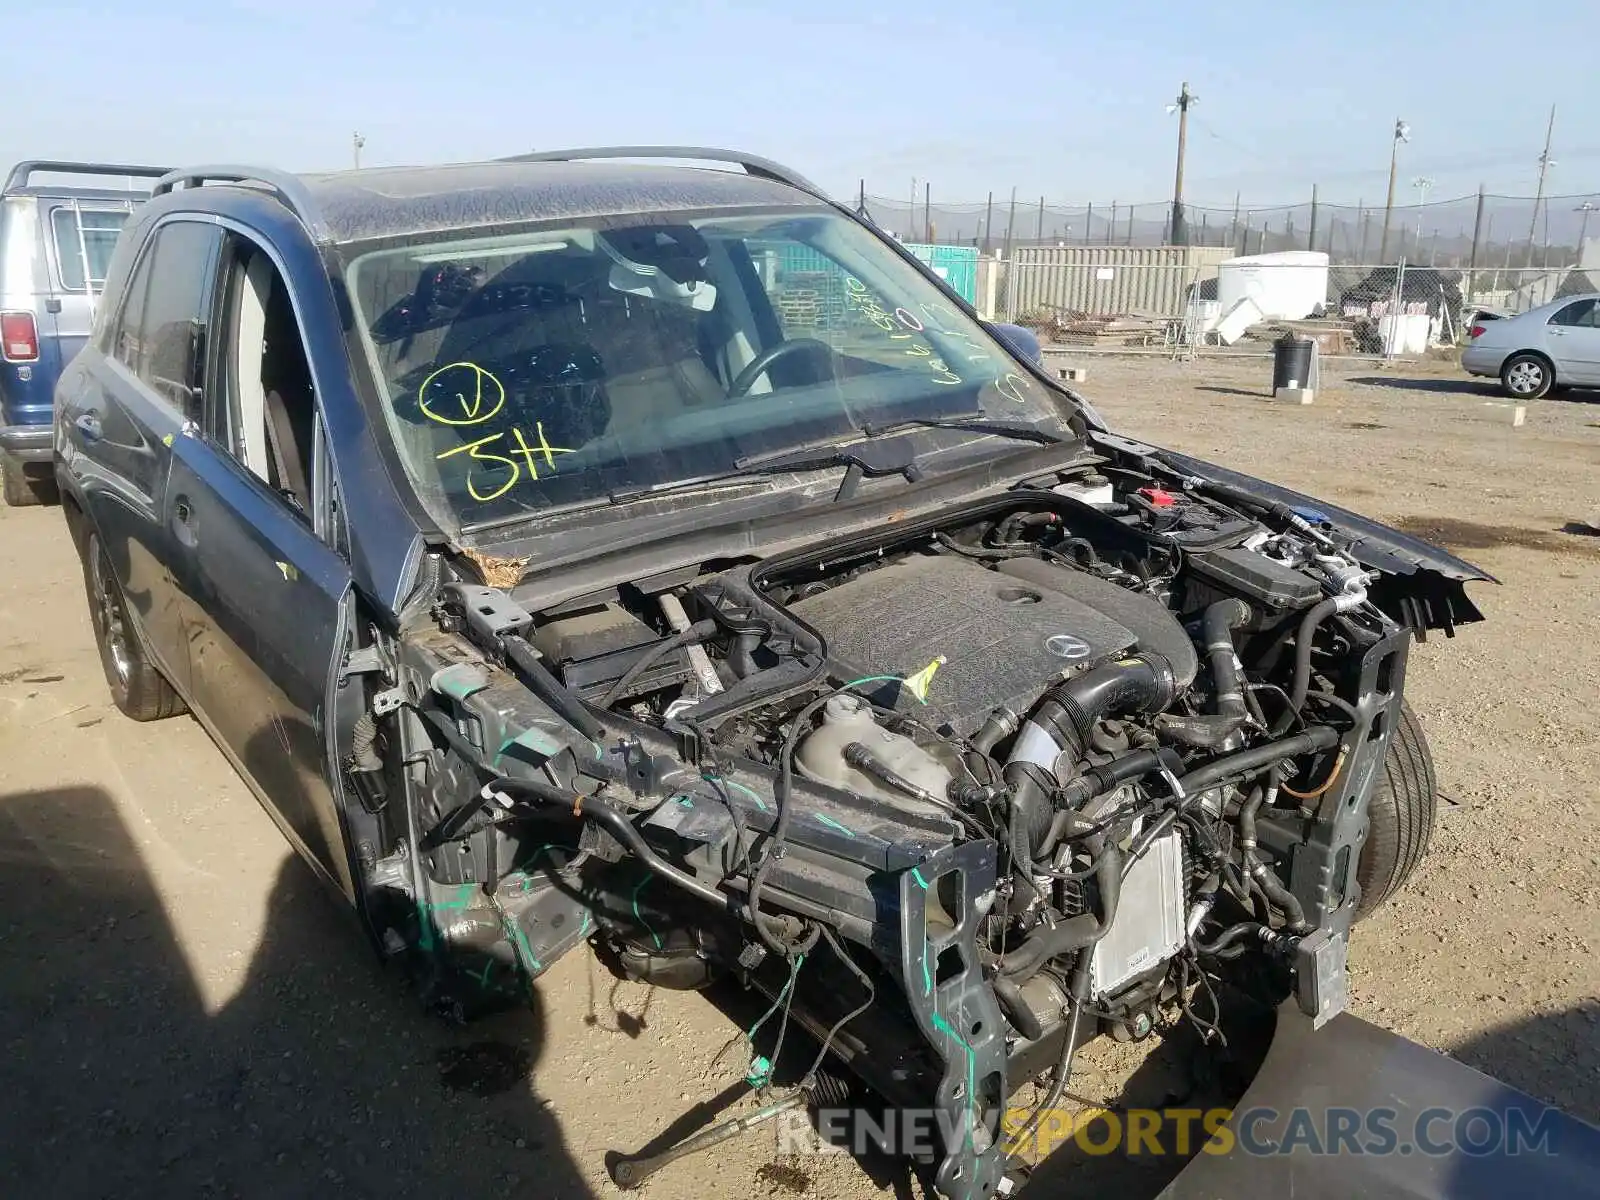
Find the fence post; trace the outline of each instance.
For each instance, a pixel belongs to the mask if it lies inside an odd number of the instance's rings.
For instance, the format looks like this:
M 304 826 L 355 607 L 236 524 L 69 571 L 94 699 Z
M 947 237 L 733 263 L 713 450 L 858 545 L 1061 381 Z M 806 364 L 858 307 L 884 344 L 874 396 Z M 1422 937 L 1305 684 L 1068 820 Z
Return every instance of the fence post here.
M 1128 220 L 1126 242 L 1125 244 L 1131 247 L 1133 243 L 1133 234 L 1135 206 L 1130 204 L 1128 211 Z
M 931 212 L 931 183 L 925 180 L 924 201 L 924 242 L 931 244 L 933 240 Z
M 1084 230 L 1084 245 L 1090 244 L 1092 233 L 1093 205 L 1090 201 L 1087 205 Z
M 1239 242 L 1239 217 L 1241 193 L 1236 191 L 1235 203 L 1233 211 L 1229 237 L 1229 245 L 1237 249 Z
M 985 213 L 981 252 L 985 254 L 989 254 L 992 237 L 993 191 L 988 192 Z
M 1314 251 L 1316 247 L 1316 239 L 1318 224 L 1318 190 L 1317 185 L 1313 184 L 1311 196 L 1310 217 L 1308 234 L 1307 249 Z
M 1106 243 L 1108 245 L 1113 244 L 1115 236 L 1115 229 L 1118 217 L 1118 203 L 1113 200 L 1111 215 L 1108 225 Z
M 1366 263 L 1367 259 L 1369 232 L 1370 214 L 1366 213 L 1362 207 L 1358 205 L 1360 228 L 1360 243 L 1359 262 Z
M 1041 196 L 1039 207 L 1036 237 L 1037 242 L 1042 245 L 1044 240 L 1045 204 L 1045 197 Z
M 1014 229 L 1016 216 L 1017 190 L 1015 185 L 1012 190 L 1008 216 L 1008 221 L 1004 245 L 1005 258 L 1010 262 L 1014 240 Z

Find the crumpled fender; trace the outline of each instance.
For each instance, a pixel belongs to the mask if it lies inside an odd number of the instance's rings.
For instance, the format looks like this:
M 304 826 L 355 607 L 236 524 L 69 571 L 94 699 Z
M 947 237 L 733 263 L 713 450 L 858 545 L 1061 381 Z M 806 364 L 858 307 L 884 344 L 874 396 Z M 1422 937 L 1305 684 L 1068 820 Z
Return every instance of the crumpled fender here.
M 1233 1146 L 1226 1154 L 1198 1153 L 1157 1200 L 1273 1200 L 1291 1196 L 1301 1200 L 1496 1200 L 1517 1195 L 1547 1200 L 1600 1197 L 1600 1130 L 1452 1059 L 1345 1012 L 1317 1031 L 1290 1001 L 1279 1011 L 1275 1037 L 1257 1076 L 1237 1105 L 1219 1137 Z M 1297 1108 L 1308 1112 L 1310 1128 L 1326 1131 L 1331 1108 L 1354 1110 L 1363 1117 L 1387 1109 L 1397 1142 L 1386 1154 L 1325 1146 L 1252 1153 L 1241 1138 L 1241 1124 L 1249 1126 L 1248 1141 L 1257 1148 L 1282 1145 Z M 1477 1128 L 1536 1130 L 1543 1140 L 1504 1139 L 1482 1152 L 1423 1153 L 1412 1138 L 1421 1121 L 1433 1146 L 1448 1142 L 1456 1114 L 1478 1110 Z M 1422 1122 L 1429 1110 L 1449 1110 L 1449 1115 Z M 1358 1140 L 1371 1147 L 1364 1129 Z

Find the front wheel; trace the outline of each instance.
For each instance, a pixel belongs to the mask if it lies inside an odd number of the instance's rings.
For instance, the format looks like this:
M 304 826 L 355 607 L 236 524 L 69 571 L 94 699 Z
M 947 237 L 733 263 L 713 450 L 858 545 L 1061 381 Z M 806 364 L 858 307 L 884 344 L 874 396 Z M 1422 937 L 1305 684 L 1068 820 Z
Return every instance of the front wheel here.
M 133 720 L 149 721 L 177 715 L 186 709 L 182 700 L 149 658 L 133 624 L 107 552 L 97 535 L 91 533 L 85 541 L 83 552 L 85 582 L 92 623 L 105 676 L 115 705 Z
M 1355 917 L 1358 921 L 1376 910 L 1406 883 L 1427 852 L 1437 812 L 1437 785 L 1433 761 L 1421 724 L 1409 706 L 1402 702 L 1398 724 L 1388 748 L 1380 776 L 1374 785 L 1368 807 L 1369 832 L 1357 865 L 1357 880 L 1362 890 Z
M 1519 353 L 1508 359 L 1502 367 L 1501 382 L 1506 393 L 1516 399 L 1537 399 L 1546 395 L 1554 385 L 1554 371 L 1550 362 L 1541 355 L 1529 353 Z

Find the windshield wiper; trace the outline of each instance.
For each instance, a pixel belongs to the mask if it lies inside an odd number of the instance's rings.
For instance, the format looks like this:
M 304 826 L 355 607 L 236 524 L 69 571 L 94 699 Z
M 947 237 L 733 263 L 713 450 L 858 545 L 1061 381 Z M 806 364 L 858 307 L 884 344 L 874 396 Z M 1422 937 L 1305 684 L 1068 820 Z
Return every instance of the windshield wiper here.
M 916 451 L 909 437 L 899 437 L 880 442 L 867 440 L 844 445 L 796 448 L 765 455 L 749 456 L 736 460 L 733 469 L 702 478 L 673 482 L 662 485 L 613 491 L 607 498 L 613 505 L 646 497 L 712 487 L 739 478 L 806 472 L 840 466 L 848 467 L 851 473 L 870 475 L 904 475 L 911 483 L 920 477 Z
M 1053 432 L 1030 422 L 992 417 L 980 412 L 954 416 L 899 418 L 881 425 L 865 424 L 862 431 L 867 437 L 872 438 L 914 427 L 952 429 L 1034 442 L 1047 445 L 1059 444 L 1067 439 L 1061 434 Z
M 711 487 L 738 478 L 812 471 L 841 466 L 847 468 L 834 501 L 848 500 L 864 477 L 900 475 L 913 484 L 924 476 L 919 463 L 920 453 L 912 437 L 903 431 L 918 428 L 945 428 L 1054 446 L 1066 440 L 1063 436 L 1029 423 L 989 417 L 981 413 L 957 416 L 905 418 L 879 425 L 863 425 L 861 438 L 849 443 L 803 447 L 737 459 L 731 470 L 699 479 L 612 492 L 607 499 L 614 505 L 650 496 Z

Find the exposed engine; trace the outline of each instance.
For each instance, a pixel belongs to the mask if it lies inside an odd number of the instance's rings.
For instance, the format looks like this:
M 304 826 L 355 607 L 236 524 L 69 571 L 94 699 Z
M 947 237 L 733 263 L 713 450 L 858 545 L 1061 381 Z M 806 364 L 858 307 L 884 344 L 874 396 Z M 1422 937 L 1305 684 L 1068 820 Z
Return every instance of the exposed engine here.
M 992 1193 L 1004 1166 L 995 1123 L 1011 1089 L 1062 1062 L 1093 1029 L 1138 1037 L 1165 1008 L 1208 1026 L 1219 973 L 1253 971 L 1322 1020 L 1342 1008 L 1344 938 L 1356 907 L 1366 802 L 1394 729 L 1411 629 L 1373 600 L 1379 576 L 1315 516 L 1255 501 L 1209 483 L 1182 489 L 1128 469 L 1022 492 L 753 563 L 691 566 L 542 609 L 511 594 L 443 577 L 430 612 L 400 646 L 406 778 L 363 782 L 376 810 L 402 784 L 409 798 L 402 852 L 370 867 L 394 897 L 394 944 L 450 947 L 427 961 L 436 998 L 461 1007 L 475 973 L 510 991 L 591 934 L 625 973 L 669 986 L 694 987 L 728 971 L 767 991 L 889 1103 L 940 1107 L 953 1128 L 936 1176 L 946 1193 Z

